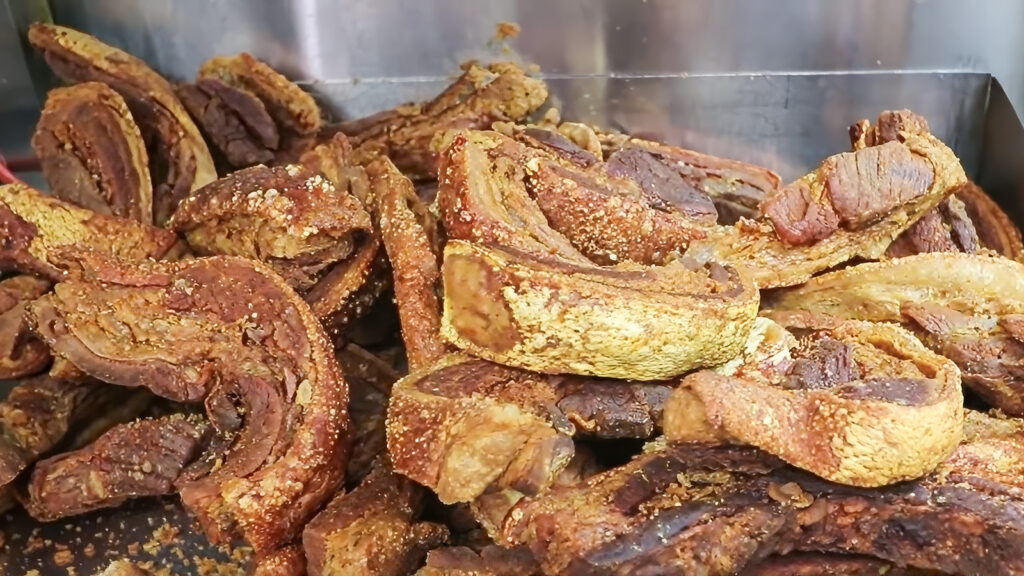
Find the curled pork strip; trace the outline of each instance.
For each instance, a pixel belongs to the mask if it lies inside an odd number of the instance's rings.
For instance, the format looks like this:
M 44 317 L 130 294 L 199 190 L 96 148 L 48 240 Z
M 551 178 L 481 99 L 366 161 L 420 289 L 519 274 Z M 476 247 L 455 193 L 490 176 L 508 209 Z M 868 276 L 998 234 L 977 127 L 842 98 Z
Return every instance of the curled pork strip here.
M 434 146 L 435 137 L 448 130 L 471 129 L 487 129 L 495 122 L 519 121 L 540 107 L 548 97 L 547 85 L 541 80 L 532 78 L 519 66 L 510 62 L 498 62 L 485 67 L 472 63 L 465 64 L 463 74 L 434 99 L 422 104 L 409 104 L 365 118 L 342 123 L 333 128 L 349 136 L 357 150 L 357 157 L 366 161 L 379 154 L 387 155 L 402 172 L 416 179 L 437 179 L 441 153 Z
M 32 139 L 33 148 L 41 163 L 43 174 L 55 196 L 98 213 L 111 214 L 149 224 L 153 222 L 153 193 L 145 142 L 123 98 L 105 83 L 87 82 L 50 91 Z
M 819 276 L 802 286 L 779 292 L 767 303 L 767 313 L 779 319 L 786 315 L 795 316 L 785 322 L 803 321 L 812 327 L 836 318 L 900 323 L 915 332 L 928 347 L 954 361 L 961 370 L 963 383 L 992 405 L 1014 415 L 1024 415 L 1024 330 L 1020 318 L 1024 311 L 1024 266 L 1015 261 L 995 256 L 946 253 L 933 253 L 904 257 L 885 262 L 862 264 Z
M 26 316 L 26 305 L 50 290 L 51 285 L 48 281 L 28 275 L 20 275 L 0 280 L 0 381 L 36 374 L 46 369 L 52 359 L 48 347 L 31 332 Z
M 769 319 L 759 318 L 749 346 L 757 349 L 737 367 L 727 365 L 717 371 L 701 371 L 684 378 L 665 404 L 665 437 L 672 441 L 728 441 L 754 445 L 793 465 L 835 482 L 859 486 L 879 486 L 922 476 L 934 470 L 956 448 L 962 436 L 963 420 L 959 372 L 952 362 L 926 349 L 911 333 L 893 325 L 848 321 L 810 335 L 799 342 Z
M 58 76 L 72 82 L 103 82 L 123 97 L 146 141 L 153 185 L 153 220 L 161 226 L 189 192 L 214 180 L 216 173 L 211 155 L 198 129 L 166 80 L 140 60 L 85 33 L 66 27 L 37 22 L 30 25 L 27 38 Z
M 573 435 L 607 438 L 649 438 L 661 425 L 661 409 L 670 389 L 666 384 L 618 381 L 574 376 L 547 376 L 458 355 L 447 356 L 431 367 L 414 372 L 394 385 L 387 418 L 388 452 L 396 471 L 432 489 L 444 503 L 469 502 L 487 491 L 509 489 L 530 495 L 550 486 L 574 455 Z
M 184 505 L 196 515 L 211 541 L 222 543 L 240 535 L 262 556 L 295 540 L 304 524 L 341 484 L 347 458 L 348 390 L 323 329 L 303 300 L 277 275 L 256 261 L 221 256 L 171 263 L 153 263 L 132 267 L 99 258 L 78 259 L 80 270 L 31 307 L 39 332 L 55 351 L 91 375 L 124 386 L 144 386 L 168 398 L 189 401 L 203 400 L 212 426 L 217 432 L 208 451 L 177 480 Z
M 159 418 L 145 419 L 115 426 L 85 447 L 40 461 L 33 469 L 28 486 L 28 494 L 24 502 L 26 510 L 37 520 L 50 521 L 103 508 L 118 506 L 132 498 L 170 494 L 175 492 L 175 482 L 184 468 L 199 456 L 204 447 L 208 425 L 202 417 L 175 414 Z
M 421 564 L 427 551 L 444 543 L 448 537 L 448 529 L 440 524 L 418 521 L 422 506 L 423 488 L 410 480 L 389 470 L 386 465 L 378 465 L 354 491 L 336 496 L 304 529 L 302 540 L 310 576 L 338 576 L 345 574 L 372 576 L 400 576 L 409 573 Z
M 1004 426 L 1003 421 L 979 414 L 969 414 L 964 442 L 938 470 L 922 479 L 869 490 L 831 483 L 786 465 L 756 448 L 655 441 L 630 463 L 594 477 L 581 485 L 555 489 L 520 501 L 505 522 L 506 542 L 530 545 L 546 574 L 580 574 L 695 573 L 726 576 L 771 555 L 801 551 L 869 555 L 903 567 L 974 576 L 1012 575 L 1024 570 L 1024 524 L 1021 520 L 1024 497 L 1018 472 L 1023 458 L 1019 421 Z
M 567 237 L 552 227 L 528 191 L 532 180 L 545 178 L 520 145 L 500 133 L 470 131 L 455 135 L 443 161 L 438 201 L 448 238 L 441 275 L 445 293 L 441 332 L 448 341 L 473 354 L 497 362 L 543 372 L 564 372 L 646 380 L 666 378 L 690 369 L 724 362 L 737 353 L 749 331 L 758 302 L 758 292 L 749 280 L 732 269 L 712 263 L 703 266 L 684 259 L 653 267 L 629 262 L 602 267 L 580 252 Z
M 6 240 L 0 250 L 0 268 L 35 274 L 56 281 L 63 277 L 63 268 L 55 254 L 62 249 L 88 250 L 130 262 L 164 257 L 178 242 L 177 236 L 172 232 L 131 220 L 110 215 L 96 213 L 44 194 L 23 184 L 0 185 L 0 234 Z
M 761 207 L 765 220 L 742 220 L 732 227 L 721 227 L 710 233 L 707 239 L 695 241 L 685 253 L 699 261 L 711 259 L 731 264 L 746 271 L 761 289 L 800 284 L 819 272 L 855 258 L 876 259 L 883 255 L 893 239 L 935 207 L 967 179 L 957 158 L 949 148 L 931 134 L 907 132 L 903 139 L 829 157 L 813 172 L 769 195 Z

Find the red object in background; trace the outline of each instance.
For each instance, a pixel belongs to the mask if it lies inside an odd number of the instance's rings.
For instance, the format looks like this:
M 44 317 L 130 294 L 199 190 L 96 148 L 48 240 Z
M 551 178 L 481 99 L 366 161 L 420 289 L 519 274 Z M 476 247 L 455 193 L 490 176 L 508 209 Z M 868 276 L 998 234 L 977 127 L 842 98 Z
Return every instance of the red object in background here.
M 22 181 L 14 175 L 8 167 L 7 162 L 1 153 L 0 155 L 0 184 L 21 183 Z

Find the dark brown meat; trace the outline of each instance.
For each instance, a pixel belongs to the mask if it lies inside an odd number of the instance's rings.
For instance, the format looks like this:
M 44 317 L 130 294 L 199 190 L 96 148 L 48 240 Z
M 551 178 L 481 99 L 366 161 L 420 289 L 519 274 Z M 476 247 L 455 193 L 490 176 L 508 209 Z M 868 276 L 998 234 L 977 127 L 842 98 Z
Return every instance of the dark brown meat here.
M 98 213 L 133 219 L 146 224 L 152 224 L 153 194 L 145 143 L 125 102 L 119 94 L 105 84 L 96 81 L 50 91 L 32 139 L 32 145 L 41 163 L 43 174 L 55 196 Z
M 491 544 L 478 552 L 466 547 L 444 547 L 431 550 L 427 556 L 426 565 L 417 572 L 417 576 L 532 576 L 540 573 L 540 567 L 530 550 L 523 546 L 507 548 Z
M 754 449 L 690 444 L 654 444 L 632 462 L 594 478 L 580 486 L 552 489 L 542 495 L 522 500 L 510 515 L 505 533 L 510 543 L 528 543 L 548 574 L 646 574 L 669 573 L 729 575 L 770 554 L 804 550 L 831 553 L 866 554 L 903 566 L 966 575 L 991 576 L 1016 574 L 1024 569 L 1024 494 L 1017 485 L 1003 483 L 997 469 L 1021 465 L 1020 435 L 998 438 L 982 435 L 967 439 L 943 468 L 925 479 L 872 490 L 843 487 L 790 468 Z M 1003 449 L 1002 460 L 987 468 L 959 464 L 959 454 L 990 455 L 992 449 Z
M 937 304 L 906 302 L 902 308 L 902 313 L 918 330 L 922 340 L 935 350 L 955 362 L 961 370 L 963 382 L 989 404 L 1011 415 L 1018 416 L 1024 415 L 1024 341 L 989 318 L 976 318 Z
M 822 163 L 812 179 L 805 178 L 783 188 L 766 198 L 761 210 L 772 223 L 782 240 L 792 245 L 808 245 L 831 236 L 839 226 L 856 231 L 874 223 L 900 206 L 910 203 L 927 193 L 935 177 L 933 168 L 927 160 L 915 154 L 901 142 L 892 142 L 830 157 Z
M 136 262 L 165 256 L 178 241 L 174 233 L 120 217 L 95 213 L 44 194 L 23 184 L 0 185 L 0 233 L 4 234 L 3 248 L 0 252 L 0 267 L 39 275 L 56 281 L 62 277 L 64 265 L 56 255 L 62 250 L 92 251 L 129 262 Z
M 739 574 L 743 576 L 941 576 L 942 572 L 900 567 L 891 562 L 872 557 L 838 554 L 802 553 L 794 553 L 781 556 L 774 556 L 747 567 Z
M 900 133 L 922 134 L 931 132 L 927 119 L 907 109 L 900 110 L 887 110 L 882 112 L 873 126 L 868 119 L 863 119 L 849 127 L 850 138 L 853 149 L 857 150 L 894 141 L 900 142 L 904 140 Z
M 963 402 L 959 371 L 950 360 L 932 352 L 907 331 L 895 325 L 848 321 L 810 334 L 800 342 L 772 321 L 760 317 L 742 358 L 712 371 L 699 371 L 684 378 L 666 402 L 664 410 L 664 435 L 671 441 L 728 441 L 754 445 L 793 465 L 835 482 L 864 487 L 881 486 L 924 476 L 932 471 L 955 450 L 962 436 Z
M 25 507 L 39 521 L 49 521 L 102 508 L 118 506 L 130 498 L 169 494 L 175 491 L 175 481 L 185 466 L 197 458 L 202 450 L 208 426 L 202 418 L 173 415 L 155 419 L 146 419 L 113 427 L 87 447 L 41 461 L 33 468 Z
M 285 278 L 292 287 L 301 292 L 306 292 L 328 273 L 331 267 L 350 257 L 372 228 L 370 218 L 359 200 L 343 189 L 339 189 L 319 172 L 301 165 L 269 167 L 259 165 L 237 171 L 198 190 L 183 201 L 168 223 L 169 227 L 185 235 L 190 247 L 200 255 L 225 255 L 242 256 L 266 263 Z
M 444 543 L 449 535 L 447 529 L 441 525 L 418 521 L 424 488 L 382 466 L 377 467 L 352 493 L 338 495 L 304 528 L 302 540 L 310 576 L 334 576 L 345 574 L 372 576 L 398 576 L 410 573 L 420 565 L 427 551 Z
M 641 148 L 628 146 L 613 153 L 607 160 L 606 169 L 612 175 L 633 180 L 641 187 L 650 203 L 661 209 L 670 207 L 689 217 L 702 222 L 713 223 L 717 221 L 717 213 L 714 204 L 710 198 L 687 183 L 679 173 L 653 154 Z M 659 202 L 667 204 L 667 206 L 658 206 Z
M 976 229 L 980 245 L 1012 259 L 1020 259 L 1024 252 L 1020 230 L 996 202 L 974 183 L 969 183 L 956 190 L 955 195 L 965 206 L 965 210 Z
M 101 82 L 107 84 L 123 97 L 146 141 L 153 186 L 153 216 L 155 224 L 162 225 L 189 192 L 217 178 L 213 160 L 199 131 L 175 95 L 171 85 L 142 61 L 91 36 L 66 27 L 36 22 L 29 27 L 28 40 L 59 77 L 72 82 Z
M 339 365 L 349 388 L 350 396 L 349 410 L 351 421 L 351 437 L 352 451 L 348 463 L 345 479 L 348 485 L 355 486 L 369 472 L 374 461 L 386 451 L 386 413 L 393 383 L 400 379 L 400 374 L 385 361 L 354 344 L 349 343 L 336 352 Z
M 696 213 L 708 213 L 708 208 L 704 199 L 709 198 L 713 201 L 719 224 L 732 224 L 742 217 L 752 218 L 758 216 L 758 208 L 766 196 L 779 187 L 780 177 L 769 169 L 729 159 L 717 157 L 660 143 L 625 137 L 605 137 L 602 142 L 609 170 L 615 170 L 614 166 L 632 157 L 639 159 L 642 164 L 651 166 L 652 173 L 666 173 L 665 183 L 672 182 L 673 191 L 664 191 L 659 194 L 667 201 L 678 208 L 693 202 L 701 209 Z M 666 169 L 678 175 L 679 180 L 667 176 Z
M 654 383 L 637 383 L 568 376 L 546 376 L 453 354 L 434 366 L 406 377 L 394 387 L 388 413 L 388 450 L 395 470 L 434 490 L 443 503 L 468 502 L 489 490 L 510 489 L 531 495 L 550 485 L 574 455 L 573 434 L 610 438 L 621 437 L 649 437 L 660 425 L 661 403 L 669 392 L 668 386 Z
M 363 119 L 343 123 L 335 127 L 350 137 L 357 150 L 357 156 L 368 160 L 377 154 L 387 155 L 400 170 L 414 178 L 433 179 L 437 177 L 440 152 L 431 147 L 435 134 L 457 129 L 487 129 L 495 122 L 519 121 L 541 106 L 548 96 L 548 90 L 543 81 L 529 77 L 519 66 L 508 62 L 500 62 L 484 67 L 472 63 L 467 65 L 463 74 L 443 92 L 430 102 L 417 105 L 407 105 Z
M 35 374 L 44 370 L 50 362 L 49 348 L 31 332 L 26 317 L 26 307 L 28 303 L 49 291 L 51 285 L 48 281 L 31 276 L 23 275 L 0 280 L 0 380 L 7 380 Z
M 305 558 L 301 545 L 297 544 L 292 544 L 281 548 L 264 557 L 257 560 L 251 570 L 251 576 L 306 576 Z
M 387 157 L 382 156 L 370 163 L 366 168 L 375 200 L 379 229 L 393 272 L 393 284 L 410 371 L 431 365 L 450 350 L 440 335 L 441 309 L 437 293 L 440 278 L 439 255 L 436 251 L 437 223 L 417 195 L 412 182 L 401 173 Z
M 277 127 L 259 99 L 248 91 L 231 86 L 218 79 L 210 78 L 199 80 L 193 84 L 186 84 L 176 87 L 177 96 L 206 136 L 223 155 L 229 165 L 238 168 L 271 162 L 280 139 Z
M 56 286 L 53 293 L 35 302 L 32 308 L 40 333 L 57 352 L 88 373 L 120 385 L 147 387 L 167 397 L 183 400 L 205 400 L 207 415 L 219 435 L 202 460 L 177 479 L 183 502 L 197 517 L 211 540 L 222 543 L 241 535 L 261 556 L 293 541 L 306 521 L 341 484 L 347 458 L 348 392 L 327 337 L 307 306 L 281 278 L 259 263 L 234 257 L 213 257 L 173 263 L 155 263 L 132 268 L 106 261 L 88 259 L 78 262 L 83 270 Z
M 25 381 L 12 388 L 5 399 L 0 404 L 0 486 L 6 486 L 37 459 L 57 446 L 70 431 L 93 416 L 92 411 L 105 408 L 108 402 L 120 396 L 115 390 L 95 382 L 87 384 L 77 384 L 58 381 L 43 375 Z

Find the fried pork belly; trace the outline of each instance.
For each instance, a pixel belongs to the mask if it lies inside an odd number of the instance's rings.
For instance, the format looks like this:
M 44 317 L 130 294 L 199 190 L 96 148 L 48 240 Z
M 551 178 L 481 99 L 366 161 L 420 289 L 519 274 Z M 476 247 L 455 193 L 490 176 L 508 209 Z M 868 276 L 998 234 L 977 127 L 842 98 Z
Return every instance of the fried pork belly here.
M 257 559 L 251 570 L 251 576 L 303 576 L 307 574 L 306 570 L 305 559 L 301 545 L 297 544 L 292 544 L 278 549 L 264 557 Z
M 45 370 L 51 359 L 48 347 L 30 331 L 26 315 L 26 307 L 29 302 L 41 296 L 49 290 L 51 285 L 48 281 L 27 275 L 20 275 L 0 280 L 0 380 L 7 380 L 35 374 Z
M 893 258 L 927 252 L 957 252 L 976 253 L 980 247 L 978 233 L 961 200 L 955 196 L 960 190 L 974 185 L 968 182 L 942 201 L 936 208 L 928 212 L 895 239 L 886 252 L 886 256 Z M 849 133 L 854 151 L 891 142 L 903 142 L 902 133 L 929 134 L 930 128 L 927 119 L 908 110 L 883 111 L 873 126 L 866 118 L 850 126 Z
M 35 274 L 56 281 L 63 276 L 63 266 L 56 254 L 62 250 L 93 251 L 129 262 L 163 257 L 177 242 L 177 236 L 171 232 L 123 218 L 95 213 L 46 195 L 23 184 L 0 185 L 0 233 L 6 240 L 0 252 L 0 268 Z
M 176 480 L 185 506 L 196 515 L 210 539 L 220 544 L 240 535 L 262 556 L 295 540 L 302 526 L 340 485 L 347 460 L 348 391 L 325 333 L 307 306 L 272 270 L 254 261 L 222 256 L 171 263 L 152 263 L 135 267 L 89 257 L 79 262 L 81 270 L 31 306 L 39 334 L 60 354 L 89 374 L 123 386 L 144 386 L 163 396 L 178 400 L 202 400 L 217 437 L 203 457 Z
M 882 256 L 895 237 L 934 208 L 948 195 L 968 181 L 959 162 L 949 148 L 929 133 L 905 132 L 902 139 L 829 157 L 815 171 L 769 195 L 761 207 L 767 221 L 742 220 L 734 226 L 717 229 L 705 240 L 695 241 L 686 254 L 700 260 L 713 259 L 748 271 L 760 289 L 800 284 L 816 273 L 855 258 L 876 259 Z
M 369 159 L 378 154 L 387 155 L 401 171 L 416 179 L 433 179 L 438 177 L 440 154 L 432 145 L 435 136 L 448 130 L 465 129 L 487 129 L 495 122 L 519 121 L 541 106 L 547 98 L 548 92 L 545 82 L 529 77 L 518 65 L 508 62 L 498 62 L 485 67 L 472 63 L 466 65 L 462 75 L 443 92 L 430 102 L 403 106 L 365 118 L 340 124 L 336 128 L 351 138 L 359 158 Z
M 393 285 L 410 371 L 431 365 L 450 351 L 440 335 L 440 305 L 437 291 L 440 274 L 436 249 L 437 223 L 418 196 L 412 182 L 400 172 L 388 158 L 382 156 L 370 163 L 366 169 L 374 198 L 381 237 L 393 270 Z
M 968 416 L 970 434 L 942 467 L 923 479 L 870 490 L 834 484 L 785 465 L 755 448 L 655 442 L 628 464 L 599 475 L 580 486 L 554 489 L 519 502 L 504 526 L 508 543 L 527 543 L 540 560 L 546 574 L 601 574 L 671 573 L 725 575 L 735 573 L 769 555 L 801 551 L 869 555 L 897 565 L 954 574 L 985 576 L 1017 574 L 1024 569 L 1024 524 L 1020 521 L 1024 497 L 1018 481 L 1004 483 L 1004 470 L 1019 469 L 1023 456 L 1019 432 L 991 437 L 986 423 L 976 427 L 971 421 L 992 419 L 982 415 Z M 1000 459 L 984 467 L 961 464 L 962 455 L 999 450 Z
M 531 156 L 527 147 L 497 132 L 462 132 L 454 137 L 443 161 L 438 202 L 448 238 L 442 273 L 445 296 L 441 330 L 446 340 L 469 353 L 505 364 L 543 372 L 562 372 L 647 380 L 666 378 L 690 369 L 723 363 L 739 351 L 752 324 L 759 297 L 751 282 L 734 270 L 711 263 L 703 266 L 682 259 L 658 267 L 627 262 L 614 266 L 601 266 L 582 254 L 564 234 L 552 227 L 528 191 L 543 186 L 537 182 L 546 179 L 541 155 Z M 553 190 L 563 186 L 562 179 L 548 183 Z
M 539 573 L 539 565 L 528 548 L 522 546 L 507 548 L 491 544 L 478 552 L 468 547 L 445 547 L 432 550 L 428 553 L 425 566 L 416 573 L 417 576 L 532 576 Z
M 153 220 L 161 226 L 189 192 L 216 179 L 214 164 L 205 142 L 168 82 L 140 60 L 87 34 L 66 27 L 36 22 L 29 27 L 28 40 L 59 77 L 72 82 L 101 82 L 107 84 L 123 97 L 146 141 L 153 186 Z
M 351 422 L 351 453 L 348 463 L 345 478 L 347 484 L 354 485 L 367 475 L 372 465 L 386 450 L 386 414 L 392 386 L 401 376 L 393 367 L 380 358 L 354 344 L 350 343 L 337 350 L 336 356 L 349 390 L 350 397 L 349 410 Z
M 751 218 L 759 217 L 759 207 L 765 197 L 778 188 L 780 183 L 780 177 L 769 169 L 730 159 L 713 156 L 656 142 L 620 135 L 601 134 L 598 138 L 610 172 L 637 179 L 646 190 L 654 191 L 670 205 L 684 211 L 687 205 L 705 206 L 705 197 L 713 202 L 718 224 L 734 224 L 740 217 Z
M 272 161 L 285 140 L 312 136 L 322 127 L 321 111 L 310 95 L 266 64 L 246 53 L 235 56 L 212 58 L 202 65 L 193 84 L 180 85 L 177 89 L 177 94 L 192 116 L 232 167 L 239 168 Z
M 739 366 L 695 373 L 683 379 L 665 405 L 664 436 L 671 441 L 729 441 L 754 445 L 793 465 L 835 482 L 859 486 L 880 486 L 929 474 L 954 451 L 963 434 L 962 397 L 958 368 L 950 361 L 929 351 L 911 333 L 894 325 L 849 321 L 812 334 L 798 343 L 773 321 L 759 318 L 748 347 L 761 348 Z
M 81 384 L 58 381 L 44 374 L 24 381 L 11 389 L 7 396 L 0 404 L 0 486 L 7 486 L 25 469 L 65 440 L 71 431 L 93 416 L 92 411 L 106 409 L 111 401 L 118 400 L 123 396 L 114 389 L 95 382 Z
M 904 568 L 895 565 L 891 562 L 872 557 L 841 554 L 795 553 L 781 556 L 773 556 L 746 568 L 739 574 L 742 576 L 941 576 L 941 572 L 912 568 Z
M 398 576 L 410 573 L 420 565 L 427 551 L 444 543 L 448 537 L 448 530 L 443 525 L 417 521 L 422 505 L 423 488 L 381 465 L 374 469 L 355 490 L 346 494 L 339 494 L 303 530 L 303 543 L 309 576 L 333 576 L 345 574 L 375 576 Z
M 943 253 L 910 256 L 885 262 L 862 264 L 814 278 L 805 285 L 778 293 L 768 304 L 768 313 L 774 317 L 785 314 L 806 313 L 818 316 L 811 324 L 832 318 L 845 318 L 883 322 L 899 322 L 916 333 L 930 349 L 953 360 L 961 370 L 963 383 L 992 405 L 1014 415 L 1024 415 L 1024 331 L 1020 327 L 1019 315 L 1024 313 L 1024 266 L 1012 260 L 991 256 Z
M 106 84 L 95 82 L 86 83 L 52 90 L 48 96 L 32 140 L 32 145 L 41 164 L 43 173 L 54 195 L 61 199 L 101 214 L 111 214 L 149 224 L 153 222 L 153 193 L 145 142 L 123 98 Z
M 552 484 L 574 456 L 573 434 L 607 438 L 650 437 L 660 425 L 661 408 L 671 388 L 658 383 L 635 383 L 568 376 L 547 376 L 458 355 L 451 355 L 429 368 L 417 371 L 395 384 L 388 413 L 388 453 L 396 471 L 432 489 L 444 503 L 468 502 L 488 491 L 512 490 L 532 495 Z
M 177 414 L 153 419 L 144 419 L 114 427 L 86 447 L 41 461 L 34 467 L 28 487 L 28 496 L 24 503 L 27 511 L 37 520 L 49 521 L 102 508 L 115 507 L 132 498 L 170 494 L 175 491 L 175 482 L 182 470 L 201 453 L 208 426 L 203 418 Z
M 1019 260 L 1024 254 L 1024 245 L 1021 238 L 1021 231 L 997 203 L 976 184 L 970 182 L 955 191 L 955 197 L 963 203 L 967 214 L 975 227 L 981 246 L 1009 258 Z

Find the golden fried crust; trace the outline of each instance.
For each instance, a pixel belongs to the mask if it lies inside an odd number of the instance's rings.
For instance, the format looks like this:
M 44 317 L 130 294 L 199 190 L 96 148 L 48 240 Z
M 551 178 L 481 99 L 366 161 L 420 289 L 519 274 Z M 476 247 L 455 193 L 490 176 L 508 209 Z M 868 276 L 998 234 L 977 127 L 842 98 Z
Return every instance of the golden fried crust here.
M 980 242 L 984 247 L 997 252 L 1008 258 L 1019 260 L 1024 256 L 1024 246 L 1020 230 L 998 204 L 976 184 L 970 182 L 956 190 L 955 195 L 964 203 L 966 211 L 976 227 Z
M 172 263 L 154 263 L 133 267 L 98 258 L 78 258 L 81 270 L 57 286 L 52 294 L 32 303 L 37 328 L 52 347 L 87 372 L 128 387 L 142 385 L 168 397 L 204 400 L 211 422 L 222 432 L 199 466 L 177 480 L 183 502 L 198 518 L 208 536 L 218 544 L 242 536 L 261 556 L 295 540 L 304 525 L 341 484 L 347 458 L 348 389 L 323 328 L 300 297 L 277 274 L 258 262 L 236 257 L 219 256 Z
M 64 79 L 76 82 L 97 81 L 108 84 L 124 98 L 144 135 L 159 143 L 156 147 L 162 157 L 159 162 L 166 163 L 166 173 L 154 174 L 154 221 L 161 225 L 187 193 L 216 179 L 216 172 L 211 155 L 196 126 L 166 80 L 140 60 L 91 36 L 69 28 L 45 23 L 34 23 L 29 27 L 28 40 L 42 54 L 55 72 Z
M 702 267 L 676 261 L 663 266 L 647 266 L 628 262 L 612 267 L 599 266 L 578 250 L 567 237 L 553 228 L 525 188 L 531 161 L 523 146 L 496 132 L 461 132 L 452 139 L 442 166 L 438 202 L 449 239 L 446 246 L 442 275 L 445 297 L 441 331 L 447 341 L 475 355 L 505 364 L 548 373 L 571 373 L 646 380 L 666 378 L 696 367 L 724 362 L 738 352 L 752 324 L 760 295 L 750 281 L 733 270 L 712 264 Z
M 0 185 L 0 207 L 7 209 L 23 223 L 27 223 L 33 230 L 26 248 L 26 257 L 14 267 L 60 280 L 62 266 L 54 252 L 64 248 L 90 250 L 129 262 L 138 262 L 148 259 L 163 257 L 179 241 L 174 233 L 131 220 L 92 212 L 43 194 L 23 184 Z
M 814 379 L 810 388 L 784 387 L 781 376 L 768 383 L 703 371 L 687 377 L 666 404 L 665 435 L 671 441 L 716 440 L 693 414 L 699 410 L 713 433 L 763 449 L 796 466 L 833 481 L 858 486 L 879 486 L 926 475 L 943 462 L 960 442 L 963 428 L 962 398 L 959 369 L 949 360 L 929 351 L 910 332 L 893 325 L 849 321 L 816 336 L 807 344 L 814 347 L 814 338 L 823 337 L 850 347 L 851 360 L 858 374 L 853 380 L 833 385 Z M 835 376 L 836 366 L 816 376 L 823 377 Z
M 0 379 L 7 380 L 35 374 L 44 370 L 49 363 L 51 358 L 48 347 L 31 332 L 25 316 L 28 303 L 46 293 L 52 287 L 48 281 L 28 275 L 19 275 L 0 280 Z
M 925 192 L 888 213 L 880 219 L 857 230 L 838 228 L 827 237 L 804 246 L 791 246 L 779 238 L 771 224 L 741 220 L 736 226 L 721 228 L 711 233 L 708 239 L 695 241 L 686 254 L 700 260 L 712 259 L 744 268 L 751 275 L 759 288 L 790 286 L 805 282 L 814 274 L 854 258 L 879 259 L 894 239 L 927 212 L 936 207 L 947 194 L 968 181 L 958 160 L 951 150 L 929 133 L 903 133 L 903 144 L 893 144 L 907 147 L 914 156 L 927 162 L 934 174 L 931 184 Z M 815 171 L 802 179 L 812 195 L 824 195 L 824 183 Z
M 982 255 L 947 253 L 930 253 L 905 257 L 884 262 L 866 263 L 816 277 L 801 286 L 779 292 L 765 305 L 772 312 L 795 311 L 800 310 L 842 318 L 851 318 L 879 322 L 902 322 L 901 306 L 906 302 L 932 302 L 963 313 L 1000 315 L 1024 313 L 1024 265 L 1006 258 Z
M 197 79 L 216 78 L 230 85 L 245 89 L 256 95 L 264 104 L 270 114 L 279 125 L 299 135 L 310 135 L 315 133 L 321 128 L 323 123 L 320 110 L 312 96 L 271 67 L 247 53 L 229 57 L 214 57 L 204 63 L 197 74 Z
M 693 272 L 678 262 L 662 267 L 631 267 L 605 268 L 580 266 L 496 246 L 452 240 L 446 245 L 442 276 L 445 294 L 442 334 L 450 342 L 472 354 L 505 364 L 548 373 L 570 373 L 647 380 L 664 379 L 701 366 L 712 366 L 726 361 L 738 352 L 750 331 L 759 302 L 757 290 L 744 278 L 729 270 L 721 283 L 711 278 L 703 268 Z
M 43 173 L 55 196 L 97 212 L 129 218 L 148 224 L 152 223 L 152 190 L 145 142 L 123 98 L 108 86 L 97 81 L 50 90 L 31 143 L 42 165 Z
M 440 275 L 437 256 L 423 220 L 432 218 L 419 198 L 411 181 L 399 172 L 388 158 L 382 156 L 370 163 L 366 169 L 377 208 L 381 238 L 391 262 L 396 303 L 398 307 L 409 366 L 411 370 L 433 364 L 449 351 L 440 334 L 440 303 L 436 292 Z

